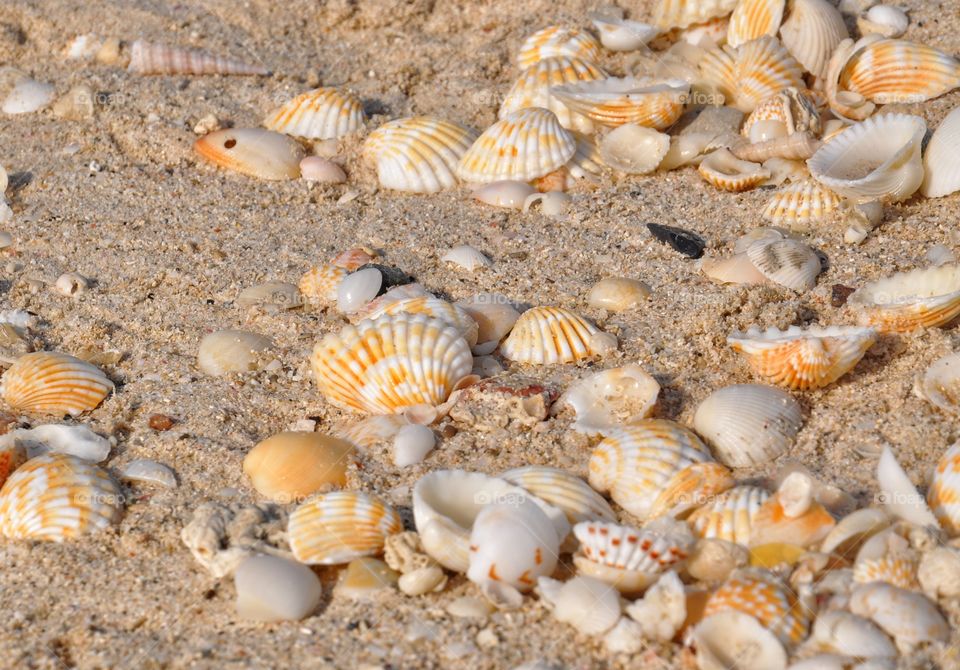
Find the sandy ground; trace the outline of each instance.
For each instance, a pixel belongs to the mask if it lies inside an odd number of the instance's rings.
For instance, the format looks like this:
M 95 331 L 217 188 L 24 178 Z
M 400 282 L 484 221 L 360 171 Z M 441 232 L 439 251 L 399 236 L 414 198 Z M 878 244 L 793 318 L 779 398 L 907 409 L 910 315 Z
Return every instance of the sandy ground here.
M 575 0 L 471 3 L 310 1 L 9 0 L 0 5 L 0 62 L 55 84 L 59 94 L 82 82 L 102 93 L 92 122 L 63 121 L 49 112 L 0 118 L 0 160 L 12 174 L 13 248 L 3 252 L 0 307 L 30 309 L 43 319 L 36 346 L 72 352 L 120 352 L 120 362 L 105 367 L 119 391 L 83 421 L 118 440 L 108 467 L 147 457 L 173 466 L 181 484 L 175 491 L 133 485 L 123 522 L 108 531 L 65 545 L 0 542 L 0 666 L 24 668 L 255 668 L 278 667 L 505 668 L 540 659 L 570 668 L 669 667 L 655 650 L 631 658 L 608 655 L 599 643 L 557 623 L 537 600 L 481 623 L 449 617 L 443 606 L 474 588 L 459 577 L 441 594 L 413 600 L 395 592 L 365 604 L 329 597 L 336 571 L 320 571 L 328 588 L 321 611 L 302 622 L 262 625 L 236 619 L 232 579 L 215 580 L 197 565 L 179 540 L 179 531 L 202 501 L 251 501 L 256 498 L 241 470 L 242 457 L 254 443 L 302 418 L 316 418 L 322 431 L 345 417 L 319 397 L 310 378 L 307 356 L 317 338 L 342 326 L 339 316 L 307 308 L 269 314 L 235 305 L 238 290 L 268 279 L 296 282 L 303 270 L 349 246 L 369 244 L 429 288 L 454 299 L 489 290 L 521 302 L 574 308 L 619 336 L 622 350 L 602 367 L 639 360 L 665 387 L 659 415 L 688 423 L 699 400 L 720 386 L 752 380 L 744 364 L 723 342 L 731 329 L 813 323 L 850 323 L 850 316 L 830 305 L 832 285 L 857 286 L 888 273 L 923 265 L 926 249 L 939 242 L 955 250 L 960 199 L 914 200 L 887 210 L 885 224 L 860 247 L 845 246 L 839 228 L 819 230 L 808 239 L 830 259 L 814 290 L 802 295 L 771 287 L 721 287 L 696 274 L 693 262 L 651 239 L 643 223 L 683 225 L 708 238 L 710 253 L 723 253 L 737 236 L 759 225 L 766 191 L 734 195 L 716 192 L 690 169 L 647 178 L 620 179 L 576 190 L 570 215 L 563 221 L 482 206 L 458 190 L 428 197 L 380 192 L 352 155 L 346 165 L 361 196 L 346 205 L 335 204 L 346 187 L 313 188 L 302 182 L 264 183 L 202 164 L 191 152 L 194 124 L 208 113 L 237 126 L 256 125 L 273 106 L 318 83 L 348 87 L 362 97 L 371 125 L 413 113 L 438 115 L 483 129 L 517 73 L 511 59 L 524 35 L 551 23 L 583 24 L 592 3 Z M 855 371 L 827 390 L 801 394 L 807 421 L 790 455 L 867 504 L 876 491 L 873 474 L 878 449 L 889 443 L 918 483 L 957 433 L 956 424 L 910 392 L 916 374 L 959 343 L 955 328 L 882 340 Z M 492 472 L 528 463 L 554 464 L 584 473 L 589 450 L 568 431 L 570 417 L 562 415 L 533 432 L 512 427 L 493 434 L 464 430 L 443 442 L 422 464 L 398 471 L 382 447 L 366 454 L 361 485 L 379 491 L 403 508 L 418 476 L 450 465 Z M 136 77 L 115 66 L 63 61 L 61 50 L 70 37 L 84 32 L 178 43 L 263 63 L 276 73 L 270 78 Z M 225 380 L 202 375 L 194 365 L 198 341 L 206 332 L 233 326 L 256 330 L 275 339 L 284 368 Z M 954 3 L 910 1 L 910 38 L 960 52 L 960 17 Z M 621 314 L 597 313 L 584 303 L 593 282 L 610 275 L 637 276 L 655 289 L 644 308 Z M 494 269 L 470 275 L 438 261 L 447 247 L 469 242 L 494 258 Z M 94 288 L 77 299 L 60 296 L 42 284 L 69 270 L 94 278 Z M 562 387 L 597 364 L 521 371 Z M 960 99 L 959 91 L 928 104 L 904 107 L 936 124 Z M 146 418 L 159 411 L 178 420 L 168 433 L 149 429 Z M 500 642 L 485 647 L 474 640 L 488 627 Z M 626 7 L 643 19 L 647 2 Z M 615 73 L 625 62 L 618 56 L 605 63 Z M 957 665 L 950 655 L 929 664 Z

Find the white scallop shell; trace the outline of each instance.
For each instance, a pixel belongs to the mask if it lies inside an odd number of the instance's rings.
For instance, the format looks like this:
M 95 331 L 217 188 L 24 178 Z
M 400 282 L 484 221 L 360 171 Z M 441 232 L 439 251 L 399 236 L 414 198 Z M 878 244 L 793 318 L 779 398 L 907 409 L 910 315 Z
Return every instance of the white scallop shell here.
M 927 145 L 923 158 L 924 178 L 920 188 L 921 194 L 929 198 L 938 198 L 960 190 L 960 152 L 956 151 L 960 143 L 960 107 L 957 107 L 948 114 L 937 128 Z
M 654 528 L 640 529 L 612 523 L 590 521 L 578 523 L 572 530 L 580 543 L 580 554 L 587 560 L 604 566 L 630 572 L 637 572 L 653 577 L 685 560 L 694 544 L 694 537 L 682 523 L 671 524 L 663 533 Z
M 575 410 L 576 418 L 571 428 L 589 435 L 602 435 L 623 425 L 648 417 L 656 403 L 660 388 L 656 380 L 637 365 L 633 364 L 594 373 L 573 384 L 557 401 L 557 405 L 567 404 Z
M 591 62 L 565 56 L 542 59 L 523 71 L 504 99 L 498 113 L 498 118 L 503 118 L 511 113 L 525 108 L 536 107 L 548 109 L 555 114 L 563 127 L 583 133 L 591 133 L 595 130 L 592 121 L 583 115 L 569 109 L 562 101 L 551 94 L 551 87 L 603 78 L 606 74 Z
M 385 303 L 369 311 L 363 318 L 374 319 L 386 314 L 422 314 L 441 321 L 457 329 L 471 347 L 477 344 L 478 326 L 465 308 L 430 295 L 403 299 Z
M 212 376 L 222 376 L 235 372 L 246 372 L 258 369 L 270 360 L 269 353 L 274 346 L 269 338 L 249 331 L 231 330 L 222 330 L 208 334 L 201 341 L 198 349 L 197 364 L 201 371 Z
M 839 210 L 842 200 L 839 195 L 817 182 L 810 179 L 786 185 L 771 196 L 763 211 L 762 216 L 765 220 L 775 225 L 782 225 L 792 229 L 803 229 L 826 222 Z
M 825 77 L 830 58 L 836 48 L 848 35 L 842 14 L 835 7 L 824 0 L 791 0 L 789 14 L 780 29 L 781 40 L 794 58 L 803 66 L 805 70 L 818 77 Z
M 753 244 L 746 251 L 747 256 L 757 270 L 769 280 L 775 283 L 797 291 L 811 290 L 816 284 L 816 278 L 821 270 L 821 261 L 815 252 L 805 244 L 789 238 L 770 242 L 761 241 Z
M 922 377 L 918 378 L 914 388 L 917 395 L 949 414 L 960 415 L 960 353 L 951 353 L 942 357 L 930 365 Z
M 302 138 L 322 140 L 339 138 L 362 128 L 364 117 L 362 105 L 351 95 L 332 88 L 318 88 L 299 95 L 268 115 L 263 121 L 263 125 L 270 130 Z
M 592 520 L 615 521 L 617 517 L 604 498 L 590 487 L 584 480 L 564 470 L 545 466 L 532 465 L 513 469 L 501 474 L 501 478 L 526 490 L 538 498 L 563 511 L 571 524 Z
M 601 158 L 608 167 L 626 174 L 647 174 L 657 169 L 670 148 L 670 136 L 650 128 L 630 123 L 620 126 L 604 136 L 600 141 L 598 146 Z
M 715 498 L 708 504 L 694 511 L 687 520 L 696 534 L 704 538 L 715 538 L 749 547 L 753 529 L 753 520 L 766 502 L 770 499 L 770 493 L 759 487 L 743 485 L 728 490 Z

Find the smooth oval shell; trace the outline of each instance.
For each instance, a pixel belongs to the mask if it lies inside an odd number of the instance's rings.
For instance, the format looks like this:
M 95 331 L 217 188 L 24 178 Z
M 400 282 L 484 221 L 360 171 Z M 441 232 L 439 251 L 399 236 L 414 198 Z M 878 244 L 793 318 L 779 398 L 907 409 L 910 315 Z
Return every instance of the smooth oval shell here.
M 347 180 L 347 176 L 341 166 L 334 162 L 325 158 L 318 156 L 306 156 L 299 164 L 302 179 L 309 182 L 315 182 L 333 184 L 339 184 L 343 183 Z
M 606 500 L 589 486 L 584 480 L 564 470 L 545 466 L 530 465 L 510 470 L 501 474 L 501 478 L 526 490 L 538 498 L 563 511 L 571 524 L 593 520 L 616 521 L 616 517 Z
M 727 149 L 719 149 L 706 156 L 700 163 L 697 170 L 707 182 L 719 189 L 732 192 L 741 192 L 755 187 L 770 177 L 771 173 L 759 164 L 739 159 Z
M 624 174 L 647 174 L 657 169 L 670 147 L 670 136 L 652 129 L 630 123 L 618 127 L 603 137 L 599 144 L 599 151 L 605 165 Z
M 613 77 L 551 87 L 550 93 L 570 109 L 586 116 L 601 125 L 615 127 L 628 123 L 660 130 L 671 126 L 679 117 L 682 112 L 690 90 L 689 83 L 679 79 L 659 79 L 651 77 L 632 77 L 618 78 Z
M 902 36 L 909 27 L 909 18 L 904 10 L 896 6 L 878 4 L 871 7 L 857 17 L 857 25 L 862 36 L 875 33 L 888 38 L 896 38 Z
M 19 357 L 3 375 L 0 381 L 0 392 L 5 402 L 15 409 L 29 413 L 77 416 L 98 406 L 114 389 L 114 385 L 99 368 L 83 360 L 58 352 L 34 352 Z
M 849 36 L 842 15 L 835 7 L 824 0 L 791 0 L 789 15 L 780 28 L 780 36 L 784 45 L 805 70 L 818 77 L 825 77 L 831 56 L 838 45 Z
M 735 667 L 739 670 L 785 670 L 787 666 L 787 655 L 783 645 L 771 631 L 766 628 L 753 616 L 737 610 L 725 610 L 703 618 L 693 629 L 693 639 L 696 643 L 698 667 L 702 670 L 728 670 Z
M 478 347 L 485 346 L 496 346 L 505 335 L 509 333 L 520 316 L 520 312 L 515 309 L 509 299 L 501 295 L 493 294 L 478 294 L 457 303 L 476 322 L 478 330 L 477 337 Z
M 756 269 L 767 279 L 777 284 L 796 291 L 812 290 L 815 286 L 817 277 L 822 269 L 821 260 L 814 251 L 804 243 L 788 238 L 774 241 L 759 241 L 748 247 L 746 255 Z
M 746 42 L 767 35 L 776 36 L 783 18 L 786 0 L 739 0 L 730 18 L 727 33 L 727 44 L 733 47 L 737 47 Z
M 174 471 L 169 467 L 161 463 L 147 459 L 136 459 L 126 464 L 120 471 L 120 477 L 124 480 L 157 485 L 172 489 L 177 487 L 177 480 Z
M 222 376 L 236 372 L 247 372 L 259 369 L 269 360 L 273 345 L 270 339 L 258 334 L 247 331 L 235 330 L 221 330 L 206 335 L 201 341 L 198 349 L 197 364 L 201 371 L 212 376 Z
M 920 188 L 921 194 L 928 198 L 936 198 L 945 196 L 960 190 L 960 153 L 956 149 L 960 144 L 960 106 L 951 111 L 939 125 L 927 145 L 923 158 L 924 178 Z
M 810 179 L 799 182 L 787 184 L 771 196 L 762 213 L 763 219 L 777 226 L 782 226 L 792 229 L 806 229 L 826 222 L 838 212 L 843 199 L 828 188 Z
M 265 75 L 269 73 L 264 67 L 210 54 L 204 51 L 180 48 L 164 44 L 150 42 L 143 40 L 135 40 L 130 48 L 130 61 L 127 68 L 128 72 L 139 74 L 184 74 L 205 75 L 209 74 L 230 75 Z
M 244 458 L 243 469 L 259 494 L 273 501 L 284 504 L 302 500 L 326 487 L 343 487 L 346 483 L 346 472 L 354 446 L 346 441 L 315 432 L 281 432 L 258 443 Z
M 708 599 L 704 613 L 705 619 L 717 613 L 729 610 L 739 611 L 754 617 L 766 628 L 776 635 L 780 642 L 786 646 L 792 646 L 800 642 L 806 635 L 809 622 L 809 615 L 805 606 L 797 600 L 790 590 L 771 573 L 763 570 L 742 570 L 732 575 Z
M 960 443 L 955 443 L 944 452 L 936 466 L 927 496 L 927 500 L 931 510 L 944 530 L 951 537 L 960 535 Z
M 485 184 L 473 191 L 473 197 L 481 202 L 494 206 L 516 209 L 520 209 L 525 206 L 528 199 L 538 194 L 537 190 L 528 183 L 514 180 L 501 180 Z
M 555 114 L 563 127 L 583 133 L 592 133 L 594 129 L 593 123 L 581 114 L 571 110 L 559 99 L 551 93 L 551 87 L 605 78 L 605 73 L 591 62 L 565 56 L 542 59 L 524 70 L 504 98 L 498 113 L 498 118 L 503 118 L 511 113 L 524 108 L 535 107 L 548 109 Z
M 393 447 L 393 462 L 398 467 L 404 467 L 418 463 L 435 447 L 436 437 L 430 428 L 423 425 L 412 424 L 400 427 L 395 437 Z
M 846 303 L 859 312 L 862 323 L 875 326 L 882 332 L 907 332 L 923 327 L 933 327 L 947 325 L 960 313 L 960 265 L 945 265 L 933 268 L 924 268 L 897 274 L 867 284 L 850 295 Z
M 770 497 L 770 493 L 761 488 L 753 486 L 738 486 L 725 492 L 691 514 L 688 521 L 696 534 L 704 538 L 715 538 L 749 547 L 752 533 L 753 520 L 763 505 Z
M 587 297 L 588 306 L 597 309 L 604 309 L 615 312 L 620 312 L 635 307 L 648 299 L 651 294 L 651 288 L 646 284 L 638 280 L 624 277 L 606 277 L 592 286 Z
M 469 245 L 459 245 L 452 248 L 439 259 L 443 262 L 447 262 L 452 263 L 470 272 L 480 268 L 489 268 L 493 266 L 492 261 L 481 252 L 475 248 Z
M 245 619 L 264 621 L 298 620 L 307 616 L 315 610 L 320 602 L 323 590 L 320 580 L 310 568 L 285 558 L 268 555 L 255 555 L 244 559 L 237 568 L 234 577 L 237 595 L 236 606 L 238 616 Z
M 819 613 L 814 623 L 811 640 L 819 649 L 848 656 L 864 658 L 885 658 L 894 657 L 898 654 L 891 641 L 877 626 L 867 619 L 842 610 L 833 610 Z
M 337 288 L 337 306 L 340 311 L 348 314 L 357 312 L 369 303 L 380 293 L 384 280 L 383 274 L 375 266 L 358 270 L 348 275 L 341 280 Z
M 514 325 L 509 335 L 500 348 L 502 355 L 509 360 L 522 363 L 544 365 L 573 362 L 592 355 L 591 339 L 599 330 L 580 316 L 566 309 L 554 307 L 535 307 L 523 313 Z
M 524 70 L 547 58 L 560 57 L 567 57 L 580 59 L 590 62 L 598 62 L 601 58 L 602 53 L 599 43 L 588 33 L 578 29 L 559 26 L 550 26 L 534 33 L 525 39 L 520 47 L 517 57 L 517 63 L 520 69 Z
M 660 388 L 656 380 L 637 365 L 628 365 L 623 367 L 609 369 L 589 375 L 572 385 L 557 401 L 558 405 L 566 404 L 573 408 L 576 414 L 576 419 L 571 427 L 588 435 L 604 434 L 619 427 L 648 417 L 656 404 Z
M 217 165 L 250 176 L 268 180 L 278 180 L 295 179 L 300 176 L 300 162 L 304 156 L 304 151 L 300 144 L 283 134 L 257 128 L 231 128 L 210 133 L 198 139 L 194 144 L 194 150 L 203 158 Z
M 362 105 L 351 95 L 333 88 L 318 88 L 297 96 L 267 116 L 263 122 L 264 128 L 288 135 L 317 140 L 335 139 L 349 134 L 358 130 L 363 126 L 364 116 Z
M 839 80 L 839 88 L 856 93 L 875 103 L 918 103 L 935 98 L 946 93 L 960 85 L 960 62 L 951 56 L 932 47 L 900 39 L 881 39 L 864 43 L 856 50 L 843 67 Z
M 929 367 L 921 378 L 918 378 L 914 388 L 915 394 L 926 400 L 938 408 L 950 414 L 960 415 L 960 354 L 952 353 L 940 358 Z

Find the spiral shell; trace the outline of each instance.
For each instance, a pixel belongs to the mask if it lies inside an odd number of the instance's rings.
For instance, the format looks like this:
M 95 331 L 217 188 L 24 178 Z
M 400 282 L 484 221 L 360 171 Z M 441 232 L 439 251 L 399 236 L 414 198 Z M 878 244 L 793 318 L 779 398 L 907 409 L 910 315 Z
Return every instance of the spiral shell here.
M 733 47 L 737 47 L 746 42 L 766 35 L 776 36 L 782 21 L 787 0 L 739 0 L 730 18 L 727 34 L 727 44 Z
M 698 167 L 698 173 L 709 183 L 719 189 L 732 192 L 741 192 L 755 187 L 770 177 L 770 172 L 758 164 L 739 159 L 727 149 L 718 149 L 703 159 Z
M 955 443 L 944 452 L 936 466 L 927 496 L 928 503 L 933 513 L 944 530 L 951 536 L 960 535 L 960 443 Z
M 296 179 L 300 174 L 300 162 L 304 155 L 303 149 L 296 141 L 285 135 L 267 130 L 255 128 L 231 128 L 210 133 L 196 140 L 193 149 L 203 158 L 217 165 L 246 175 L 269 180 Z
M 846 303 L 859 312 L 863 324 L 876 326 L 881 332 L 907 332 L 923 327 L 935 327 L 947 324 L 960 314 L 960 265 L 944 265 L 933 268 L 925 268 L 897 274 L 867 284 L 850 295 Z
M 737 0 L 658 0 L 653 11 L 653 22 L 656 26 L 665 31 L 677 28 L 686 28 L 694 24 L 705 23 L 711 19 L 729 14 L 737 6 Z
M 704 613 L 704 619 L 716 613 L 728 610 L 735 610 L 754 617 L 766 628 L 773 632 L 784 646 L 791 646 L 797 644 L 805 638 L 810 623 L 810 612 L 783 583 L 772 574 L 766 571 L 753 569 L 736 572 L 718 589 L 708 599 Z
M 765 220 L 776 226 L 784 226 L 791 229 L 802 229 L 824 223 L 837 213 L 842 203 L 841 197 L 826 187 L 812 180 L 806 180 L 786 185 L 774 194 L 764 208 L 762 215 Z
M 188 74 L 201 75 L 210 74 L 233 75 L 265 75 L 270 73 L 260 65 L 254 65 L 213 55 L 202 51 L 184 49 L 162 44 L 152 43 L 142 40 L 135 40 L 131 46 L 128 71 L 137 74 Z
M 680 79 L 659 79 L 651 77 L 625 77 L 600 79 L 551 87 L 550 93 L 570 109 L 588 117 L 604 126 L 616 127 L 628 123 L 659 129 L 670 127 L 681 115 L 690 90 L 689 84 Z
M 351 95 L 332 88 L 318 88 L 299 95 L 272 112 L 263 120 L 263 124 L 267 129 L 293 136 L 318 140 L 335 139 L 359 130 L 363 126 L 364 116 L 362 105 Z
M 761 488 L 752 486 L 738 486 L 723 493 L 709 504 L 694 511 L 687 520 L 697 535 L 704 538 L 714 538 L 749 546 L 752 532 L 753 520 L 763 505 L 770 497 L 770 493 Z
M 591 62 L 565 56 L 559 56 L 541 60 L 523 71 L 504 99 L 498 113 L 498 118 L 503 118 L 511 113 L 525 108 L 536 107 L 548 109 L 555 114 L 563 127 L 583 133 L 591 133 L 594 129 L 593 123 L 581 114 L 571 110 L 555 96 L 551 95 L 551 87 L 602 79 L 606 74 Z
M 526 38 L 520 48 L 517 58 L 517 63 L 520 69 L 524 70 L 545 59 L 564 56 L 584 60 L 590 62 L 595 62 L 601 60 L 602 50 L 596 40 L 590 34 L 578 29 L 555 26 L 551 26 L 540 30 Z
M 836 48 L 848 35 L 842 15 L 835 7 L 824 0 L 791 0 L 790 14 L 781 27 L 780 36 L 784 45 L 805 70 L 818 77 L 822 77 L 826 75 L 830 58 Z
M 12 408 L 29 413 L 77 416 L 98 406 L 114 388 L 113 384 L 99 368 L 78 358 L 57 352 L 35 352 L 21 356 L 3 375 L 0 385 L 0 395 Z
M 840 88 L 859 94 L 873 102 L 883 104 L 894 103 L 923 102 L 947 93 L 960 85 L 960 61 L 934 48 L 900 39 L 880 39 L 863 44 L 844 65 L 839 81 Z
M 515 362 L 544 365 L 573 362 L 591 356 L 593 352 L 591 344 L 594 336 L 601 331 L 580 316 L 566 309 L 553 307 L 536 307 L 524 312 L 516 322 L 508 337 L 502 344 L 500 350 L 504 357 Z
M 546 466 L 531 465 L 513 469 L 503 473 L 499 477 L 528 491 L 533 495 L 563 511 L 571 524 L 592 520 L 615 521 L 617 517 L 604 498 L 595 491 L 582 479 L 566 471 Z

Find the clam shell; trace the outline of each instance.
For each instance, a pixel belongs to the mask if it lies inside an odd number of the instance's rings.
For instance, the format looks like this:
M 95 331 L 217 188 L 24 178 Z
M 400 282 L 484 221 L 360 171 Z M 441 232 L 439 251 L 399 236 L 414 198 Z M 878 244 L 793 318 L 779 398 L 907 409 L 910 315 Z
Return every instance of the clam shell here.
M 696 510 L 688 519 L 691 527 L 696 534 L 704 538 L 715 538 L 749 547 L 752 531 L 753 519 L 763 505 L 770 497 L 770 493 L 761 488 L 752 486 L 737 486 L 720 495 L 707 505 Z
M 525 182 L 512 180 L 501 180 L 486 184 L 473 191 L 473 197 L 483 203 L 499 207 L 518 209 L 525 207 L 529 199 L 536 196 L 539 192 L 529 184 Z
M 477 133 L 463 126 L 431 117 L 422 116 L 396 120 L 379 127 L 368 136 L 363 146 L 363 156 L 376 165 L 379 183 L 385 188 L 416 193 L 434 193 L 456 185 L 455 169 L 459 161 L 477 138 Z
M 467 182 L 486 183 L 502 180 L 528 181 L 541 177 L 562 167 L 573 157 L 576 151 L 576 138 L 561 126 L 554 112 L 542 108 L 526 108 L 510 114 L 483 132 L 463 156 L 457 167 L 457 176 Z
M 929 367 L 923 376 L 917 380 L 914 388 L 916 395 L 926 400 L 941 410 L 954 415 L 960 415 L 960 354 L 952 353 L 940 358 Z
M 927 496 L 928 503 L 934 515 L 947 534 L 952 537 L 960 534 L 960 443 L 956 443 L 945 451 L 939 460 L 935 469 Z
M 763 219 L 775 225 L 795 229 L 803 229 L 824 223 L 836 214 L 842 204 L 842 198 L 828 188 L 810 179 L 799 182 L 788 184 L 772 195 L 762 213 Z
M 563 470 L 545 466 L 532 465 L 513 469 L 501 474 L 501 478 L 522 488 L 538 498 L 563 511 L 571 525 L 581 522 L 594 520 L 615 521 L 616 517 L 606 500 L 589 486 L 583 479 Z
M 698 507 L 705 505 L 722 493 L 730 489 L 736 484 L 731 472 L 719 463 L 709 462 L 702 462 L 690 465 L 676 472 L 661 489 L 651 507 L 649 517 L 654 518 L 665 515 L 679 517 Z
M 123 480 L 160 486 L 166 488 L 173 489 L 177 487 L 177 480 L 174 471 L 169 467 L 161 463 L 147 459 L 136 459 L 127 463 L 119 473 Z
M 727 34 L 727 44 L 733 47 L 737 47 L 746 42 L 766 35 L 776 36 L 782 21 L 787 0 L 739 0 L 730 18 Z
M 441 321 L 450 326 L 454 327 L 471 347 L 476 344 L 478 335 L 478 326 L 471 316 L 463 307 L 429 295 L 425 296 L 404 299 L 384 304 L 365 315 L 366 319 L 372 320 L 384 315 L 392 315 L 401 314 L 416 315 L 420 314 Z
M 860 312 L 861 321 L 869 325 L 874 325 L 882 332 L 907 332 L 923 327 L 935 327 L 947 324 L 960 314 L 960 265 L 943 265 L 935 268 L 925 268 L 897 274 L 867 284 L 850 295 L 847 304 Z
M 759 164 L 741 160 L 736 157 L 728 149 L 719 149 L 709 154 L 701 162 L 698 168 L 700 175 L 709 183 L 715 187 L 726 191 L 737 192 L 748 190 L 758 185 L 770 177 L 770 173 Z
M 64 454 L 45 454 L 32 459 L 13 472 L 0 489 L 0 534 L 9 539 L 33 539 L 59 542 L 104 528 L 119 519 L 123 505 L 123 496 L 119 487 L 104 470 L 84 460 Z
M 299 143 L 283 134 L 257 128 L 231 128 L 210 133 L 198 139 L 194 144 L 194 150 L 203 158 L 217 165 L 246 175 L 269 180 L 296 179 L 300 174 L 299 164 L 305 154 Z
M 901 653 L 908 653 L 916 646 L 925 642 L 946 641 L 950 634 L 950 627 L 933 603 L 922 594 L 906 590 L 881 582 L 875 582 L 858 587 L 850 597 L 849 608 L 853 614 L 870 619 L 892 637 Z
M 756 618 L 762 625 L 773 633 L 784 646 L 792 646 L 800 642 L 806 635 L 809 624 L 809 613 L 806 608 L 783 583 L 778 580 L 773 574 L 763 570 L 743 570 L 733 574 L 709 597 L 704 612 L 704 618 L 720 612 L 731 610 L 738 611 Z
M 311 614 L 319 604 L 324 590 L 317 575 L 308 567 L 278 556 L 264 555 L 254 555 L 244 559 L 235 572 L 235 580 L 237 595 L 236 610 L 240 618 L 261 621 L 299 620 Z
M 616 52 L 637 50 L 648 43 L 658 35 L 660 31 L 654 26 L 644 23 L 607 16 L 594 12 L 589 15 L 600 37 L 601 44 L 608 50 Z
M 816 326 L 804 329 L 794 325 L 785 331 L 773 328 L 762 331 L 754 325 L 745 333 L 733 332 L 727 339 L 728 344 L 746 357 L 754 372 L 771 383 L 797 390 L 808 390 L 827 386 L 854 367 L 876 340 L 877 332 L 874 328 L 834 326 L 825 328 Z
M 683 110 L 690 88 L 688 83 L 679 79 L 659 79 L 651 77 L 626 77 L 601 79 L 552 87 L 549 92 L 570 109 L 586 116 L 604 126 L 616 127 L 628 123 L 659 129 L 667 128 L 678 119 Z
M 609 492 L 614 501 L 641 520 L 647 517 L 664 486 L 680 471 L 693 464 L 712 460 L 706 447 L 694 433 L 679 424 L 667 420 L 646 419 L 610 432 L 592 451 L 589 461 L 589 484 L 600 492 Z
M 349 273 L 347 269 L 331 264 L 323 264 L 312 268 L 301 277 L 298 283 L 298 288 L 302 295 L 308 299 L 323 304 L 332 304 L 336 301 L 340 284 Z
M 19 357 L 7 370 L 0 381 L 0 394 L 8 405 L 17 410 L 34 414 L 69 415 L 74 417 L 97 407 L 114 389 L 114 385 L 99 368 L 78 358 L 57 352 L 34 352 Z
M 660 388 L 656 380 L 637 365 L 629 365 L 610 369 L 595 373 L 575 383 L 558 400 L 558 405 L 568 404 L 576 412 L 576 419 L 571 427 L 575 430 L 590 435 L 604 434 L 619 427 L 648 417 L 656 403 Z
M 843 68 L 839 80 L 839 88 L 859 94 L 875 103 L 917 103 L 935 98 L 946 93 L 960 85 L 960 61 L 932 47 L 898 39 L 881 39 L 864 44 L 854 52 Z
M 939 125 L 928 143 L 923 157 L 924 179 L 920 188 L 921 194 L 928 198 L 936 198 L 945 196 L 960 190 L 960 156 L 955 148 L 960 144 L 960 106 L 949 113 Z
M 333 88 L 322 87 L 301 94 L 269 114 L 263 121 L 264 127 L 270 130 L 302 138 L 318 140 L 335 139 L 349 134 L 362 128 L 364 119 L 363 108 L 359 101 L 351 95 Z
M 805 70 L 817 77 L 825 77 L 830 58 L 836 48 L 848 35 L 842 15 L 835 7 L 824 0 L 791 0 L 789 16 L 780 28 L 780 36 L 784 45 Z
M 772 632 L 763 626 L 754 616 L 738 611 L 729 609 L 703 618 L 692 631 L 693 639 L 696 645 L 698 667 L 702 670 L 728 670 L 735 667 L 739 670 L 785 670 L 787 666 L 787 655 L 783 645 Z
M 509 335 L 500 348 L 502 355 L 509 360 L 521 363 L 545 365 L 573 362 L 591 356 L 594 352 L 591 345 L 594 335 L 601 331 L 578 315 L 566 309 L 554 307 L 535 307 L 523 313 L 514 325 Z
M 255 65 L 210 54 L 203 51 L 185 49 L 163 44 L 153 43 L 142 40 L 135 40 L 131 46 L 128 71 L 137 74 L 185 74 L 204 75 L 209 74 L 232 75 L 267 75 L 270 71 L 259 65 Z
M 565 56 L 542 59 L 524 70 L 505 97 L 498 112 L 498 117 L 503 118 L 511 113 L 525 108 L 536 107 L 548 109 L 555 114 L 563 127 L 583 133 L 593 133 L 594 124 L 582 114 L 572 111 L 559 99 L 551 94 L 552 87 L 600 79 L 606 76 L 602 70 L 588 61 Z
M 758 241 L 747 248 L 746 255 L 759 272 L 768 280 L 792 290 L 801 291 L 809 290 L 815 287 L 817 277 L 821 270 L 821 261 L 815 252 L 808 246 L 790 238 L 770 242 Z
M 45 107 L 52 102 L 55 96 L 55 89 L 53 85 L 28 78 L 23 78 L 17 82 L 5 98 L 0 109 L 5 114 L 14 115 L 35 112 Z
M 346 473 L 354 447 L 350 442 L 314 432 L 281 432 L 258 443 L 244 458 L 243 469 L 259 494 L 273 501 L 284 504 L 302 500 L 326 487 L 343 487 L 346 483 Z
M 384 277 L 379 268 L 372 266 L 357 270 L 344 278 L 337 287 L 337 307 L 339 311 L 348 314 L 356 314 L 362 310 L 365 317 L 369 312 L 365 308 L 377 297 L 384 285 Z
M 686 28 L 694 24 L 704 23 L 714 18 L 724 16 L 733 11 L 737 4 L 737 0 L 658 0 L 653 10 L 653 24 L 664 31 L 676 28 Z
M 536 32 L 525 39 L 520 48 L 517 58 L 517 63 L 520 69 L 524 70 L 547 58 L 562 57 L 576 58 L 590 62 L 595 62 L 600 60 L 602 53 L 599 43 L 589 33 L 573 28 L 568 28 L 561 26 L 550 26 Z
M 670 148 L 670 137 L 653 129 L 630 123 L 620 126 L 603 137 L 598 145 L 600 154 L 604 164 L 613 169 L 628 174 L 648 174 L 657 168 Z
M 755 267 L 745 252 L 740 252 L 731 257 L 718 259 L 705 258 L 701 261 L 700 268 L 703 273 L 712 279 L 721 283 L 744 284 L 763 284 L 768 282 L 767 278 Z
M 872 117 L 848 128 L 823 145 L 807 162 L 812 176 L 825 186 L 857 203 L 879 200 L 897 201 L 904 200 L 918 190 L 924 177 L 924 172 L 921 160 L 921 143 L 926 130 L 926 123 L 922 118 L 904 114 L 884 114 Z
M 212 376 L 223 376 L 237 372 L 243 373 L 260 369 L 272 359 L 270 353 L 274 347 L 272 341 L 266 337 L 253 332 L 237 330 L 221 330 L 206 335 L 198 345 L 197 364 L 201 371 Z

